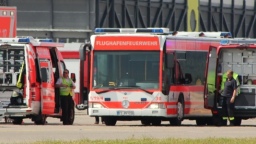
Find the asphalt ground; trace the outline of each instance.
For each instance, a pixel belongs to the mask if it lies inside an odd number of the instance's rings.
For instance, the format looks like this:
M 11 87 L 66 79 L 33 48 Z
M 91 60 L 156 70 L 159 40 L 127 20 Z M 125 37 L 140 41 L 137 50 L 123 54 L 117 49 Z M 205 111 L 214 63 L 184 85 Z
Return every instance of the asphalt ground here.
M 196 126 L 195 121 L 189 120 L 185 120 L 182 122 L 182 126 L 170 126 L 167 121 L 162 122 L 162 126 L 142 126 L 140 121 L 118 121 L 116 126 L 106 126 L 100 123 L 99 125 L 94 124 L 94 118 L 87 115 L 85 111 L 76 111 L 76 115 L 74 125 L 62 125 L 59 119 L 53 118 L 47 118 L 47 125 L 34 125 L 30 119 L 25 119 L 23 125 L 13 125 L 10 123 L 4 123 L 4 121 L 0 122 L 0 143 L 18 143 L 31 142 L 45 140 L 68 140 L 66 141 L 83 139 L 98 140 L 120 139 L 139 138 L 203 138 L 216 137 L 235 138 L 239 138 L 256 137 L 255 126 L 256 128 L 256 119 L 243 120 L 242 126 L 236 127 L 231 127 L 227 126 L 223 127 L 207 126 Z

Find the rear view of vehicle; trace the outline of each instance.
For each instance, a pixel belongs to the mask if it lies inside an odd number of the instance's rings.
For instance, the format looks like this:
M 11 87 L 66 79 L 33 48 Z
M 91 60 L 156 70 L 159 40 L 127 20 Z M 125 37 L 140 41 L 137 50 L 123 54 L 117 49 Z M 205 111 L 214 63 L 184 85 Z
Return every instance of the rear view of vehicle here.
M 11 96 L 10 101 L 7 105 L 4 106 L 5 111 L 5 116 L 13 119 L 13 124 L 21 124 L 24 118 L 30 118 L 37 124 L 45 124 L 46 117 L 52 117 L 61 118 L 62 115 L 60 105 L 59 88 L 55 88 L 55 84 L 58 78 L 62 76 L 63 71 L 66 67 L 62 57 L 60 53 L 57 48 L 63 46 L 62 44 L 54 43 L 48 40 L 36 40 L 30 37 L 24 38 L 4 38 L 0 39 L 1 55 L 1 59 L 2 64 L 0 69 L 1 71 L 1 84 L 0 88 L 4 91 L 10 91 L 7 96 Z M 74 118 L 74 109 L 70 110 L 71 114 L 70 122 L 74 123 L 73 122 Z
M 233 75 L 234 79 L 236 79 L 238 84 L 237 95 L 235 98 L 234 124 L 235 125 L 241 125 L 242 119 L 255 118 L 256 116 L 256 82 L 255 84 L 256 76 L 256 52 L 255 39 L 230 39 L 222 41 L 222 44 L 217 47 L 212 47 L 209 55 L 208 66 L 208 73 L 207 84 L 205 94 L 205 107 L 211 109 L 213 113 L 214 117 L 214 121 L 215 125 L 226 125 L 228 121 L 221 119 L 224 115 L 222 108 L 223 100 L 222 93 L 224 85 L 225 79 L 225 73 L 229 70 L 233 70 L 234 74 Z

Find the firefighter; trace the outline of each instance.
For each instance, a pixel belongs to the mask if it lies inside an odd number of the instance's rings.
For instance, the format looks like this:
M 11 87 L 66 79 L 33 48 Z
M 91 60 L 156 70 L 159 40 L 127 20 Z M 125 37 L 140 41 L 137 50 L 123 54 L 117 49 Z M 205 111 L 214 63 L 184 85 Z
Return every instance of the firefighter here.
M 240 83 L 238 75 L 239 76 L 237 73 L 233 72 L 233 77 L 236 81 L 237 85 L 237 91 L 236 95 L 238 95 L 240 92 L 240 87 L 239 89 Z M 225 72 L 222 76 L 221 85 L 221 92 L 223 92 L 225 83 L 228 78 L 228 74 L 226 73 Z
M 222 108 L 223 112 L 223 120 L 229 120 L 231 126 L 234 125 L 234 119 L 235 121 L 234 114 L 234 104 L 237 91 L 237 82 L 234 78 L 233 76 L 233 72 L 232 70 L 228 70 L 226 74 L 227 74 L 227 79 L 224 84 L 224 89 L 222 94 L 223 98 Z
M 73 122 L 70 122 L 71 112 L 71 111 L 73 108 L 74 104 L 72 96 L 74 95 L 73 91 L 76 87 L 73 81 L 69 77 L 69 70 L 65 69 L 63 73 L 63 77 L 59 78 L 57 82 L 56 83 L 56 87 L 59 88 L 60 88 L 60 97 L 61 101 L 62 117 L 63 125 L 69 125 Z

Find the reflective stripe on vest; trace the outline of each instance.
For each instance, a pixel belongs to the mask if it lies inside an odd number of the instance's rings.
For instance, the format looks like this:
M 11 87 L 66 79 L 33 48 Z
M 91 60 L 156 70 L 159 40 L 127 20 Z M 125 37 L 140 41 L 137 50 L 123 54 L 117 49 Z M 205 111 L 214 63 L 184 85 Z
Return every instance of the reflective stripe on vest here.
M 71 88 L 72 84 L 72 83 L 71 79 L 68 79 L 62 78 L 62 84 L 67 85 L 69 86 L 67 87 L 61 87 L 60 90 L 60 95 L 63 96 L 70 96 L 68 95 L 73 96 L 72 87 Z

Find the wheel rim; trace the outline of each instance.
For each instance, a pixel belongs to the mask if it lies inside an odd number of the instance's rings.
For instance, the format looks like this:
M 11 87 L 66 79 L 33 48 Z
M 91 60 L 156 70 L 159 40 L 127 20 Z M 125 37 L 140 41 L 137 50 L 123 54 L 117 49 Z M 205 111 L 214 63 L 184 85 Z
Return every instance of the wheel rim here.
M 177 116 L 178 120 L 182 120 L 183 116 L 183 106 L 181 102 L 178 102 L 177 107 L 178 108 L 177 113 L 178 111 Z

